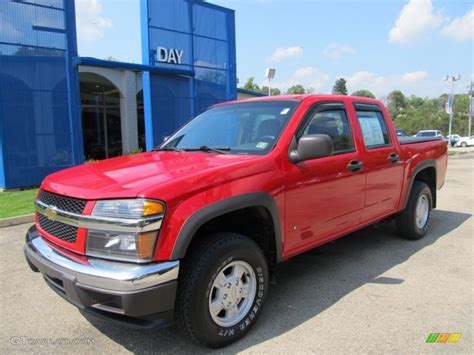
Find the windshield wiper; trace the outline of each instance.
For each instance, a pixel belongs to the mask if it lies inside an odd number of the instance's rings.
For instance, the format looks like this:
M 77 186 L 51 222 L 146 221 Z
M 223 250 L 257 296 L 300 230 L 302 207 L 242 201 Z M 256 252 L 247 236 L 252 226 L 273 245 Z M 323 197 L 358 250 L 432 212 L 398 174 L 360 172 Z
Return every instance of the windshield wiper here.
M 162 148 L 154 148 L 153 151 L 171 151 L 180 152 L 184 152 L 185 150 L 180 148 L 174 147 L 164 147 Z
M 204 145 L 197 148 L 185 148 L 186 151 L 195 151 L 214 152 L 220 154 L 227 154 L 226 150 L 227 151 L 229 151 L 232 149 L 229 147 L 211 147 Z
M 210 147 L 205 145 L 197 148 L 182 148 L 172 147 L 154 148 L 153 151 L 173 151 L 177 152 L 194 151 L 214 152 L 220 154 L 227 154 L 226 150 L 227 151 L 229 151 L 232 149 L 229 147 Z

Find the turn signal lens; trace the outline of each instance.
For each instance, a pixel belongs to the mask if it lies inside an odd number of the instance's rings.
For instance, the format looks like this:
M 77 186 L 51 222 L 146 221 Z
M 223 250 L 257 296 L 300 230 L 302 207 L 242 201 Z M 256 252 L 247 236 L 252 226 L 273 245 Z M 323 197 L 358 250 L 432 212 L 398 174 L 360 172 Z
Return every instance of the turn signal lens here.
M 158 214 L 162 214 L 164 211 L 164 205 L 156 201 L 144 200 L 143 205 L 143 216 L 149 216 Z
M 139 259 L 148 260 L 152 259 L 157 233 L 156 231 L 152 232 L 144 233 L 138 235 L 137 238 L 137 251 L 138 257 Z

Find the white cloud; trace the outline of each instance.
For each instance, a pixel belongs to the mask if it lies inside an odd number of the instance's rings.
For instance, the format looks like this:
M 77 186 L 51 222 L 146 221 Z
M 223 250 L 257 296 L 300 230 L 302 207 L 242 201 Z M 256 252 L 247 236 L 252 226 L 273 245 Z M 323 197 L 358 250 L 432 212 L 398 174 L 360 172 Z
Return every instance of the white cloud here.
M 355 49 L 350 46 L 335 43 L 331 43 L 323 49 L 323 55 L 329 58 L 334 59 L 338 59 L 346 55 L 354 54 L 356 52 Z
M 277 48 L 270 57 L 267 58 L 267 62 L 275 63 L 288 59 L 292 58 L 301 57 L 303 54 L 303 48 L 299 46 L 292 46 L 294 47 L 282 48 Z
M 402 81 L 408 83 L 412 83 L 417 82 L 424 79 L 428 77 L 428 72 L 424 71 L 417 71 L 413 72 L 409 72 L 402 75 L 401 78 Z
M 76 19 L 78 39 L 86 41 L 95 41 L 102 38 L 105 30 L 112 28 L 113 24 L 111 19 L 102 15 L 102 5 L 100 0 L 76 0 Z
M 408 4 L 404 6 L 394 26 L 389 33 L 389 38 L 390 42 L 398 43 L 404 45 L 422 40 L 426 38 L 443 23 L 444 19 L 439 12 L 435 11 L 431 0 L 409 0 Z
M 387 77 L 380 75 L 367 71 L 361 71 L 353 74 L 347 77 L 347 85 L 349 92 L 351 92 L 362 89 L 366 89 L 372 91 L 376 96 L 380 94 L 384 93 L 388 81 Z
M 464 16 L 463 16 L 453 20 L 450 24 L 444 26 L 442 31 L 445 35 L 450 37 L 457 41 L 468 41 L 474 39 L 474 9 L 466 13 Z
M 315 93 L 320 92 L 321 89 L 327 84 L 329 79 L 329 75 L 320 71 L 318 68 L 309 66 L 297 69 L 288 79 L 279 82 L 275 82 L 272 86 L 276 87 L 284 91 L 290 87 L 294 85 L 300 84 L 307 88 L 313 88 Z
M 425 71 L 416 71 L 399 74 L 380 75 L 369 71 L 360 71 L 346 77 L 348 90 L 351 92 L 362 89 L 367 89 L 373 92 L 378 97 L 387 95 L 390 91 L 398 89 L 407 94 L 417 94 L 418 96 L 431 95 L 437 96 L 439 94 L 434 90 L 437 90 L 442 86 L 442 82 L 434 83 L 429 80 L 429 73 Z

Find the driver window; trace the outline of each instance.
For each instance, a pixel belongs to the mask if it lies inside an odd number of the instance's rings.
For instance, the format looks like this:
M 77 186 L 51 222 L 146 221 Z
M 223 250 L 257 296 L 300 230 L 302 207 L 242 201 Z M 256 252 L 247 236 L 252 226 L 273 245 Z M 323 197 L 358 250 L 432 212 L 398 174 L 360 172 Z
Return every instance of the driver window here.
M 334 148 L 334 154 L 340 154 L 354 151 L 354 145 L 351 131 L 347 117 L 344 110 L 327 110 L 329 111 L 315 112 L 310 119 L 309 123 L 303 132 L 302 136 L 316 134 L 326 134 L 332 139 Z

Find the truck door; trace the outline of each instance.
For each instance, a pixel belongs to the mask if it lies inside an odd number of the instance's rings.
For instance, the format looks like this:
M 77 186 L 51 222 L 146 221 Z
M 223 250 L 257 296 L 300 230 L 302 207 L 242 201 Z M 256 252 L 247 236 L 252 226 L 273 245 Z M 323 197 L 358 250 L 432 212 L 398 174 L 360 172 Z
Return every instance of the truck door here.
M 340 103 L 317 104 L 311 108 L 298 129 L 295 136 L 297 140 L 303 136 L 313 134 L 327 134 L 332 138 L 335 152 L 332 156 L 305 161 L 295 164 L 285 161 L 284 166 L 284 171 L 286 183 L 286 229 L 285 248 L 289 255 L 322 243 L 336 234 L 358 225 L 364 204 L 365 178 L 364 167 L 360 164 L 361 160 L 360 153 L 356 150 L 350 122 L 344 104 Z
M 398 143 L 392 126 L 388 125 L 386 119 L 387 117 L 379 106 L 374 104 L 364 104 L 354 103 L 354 107 L 362 134 L 364 142 L 363 153 L 364 164 L 367 177 L 367 182 L 364 207 L 361 217 L 362 223 L 379 218 L 396 210 L 400 194 L 402 182 L 402 165 L 400 160 Z

